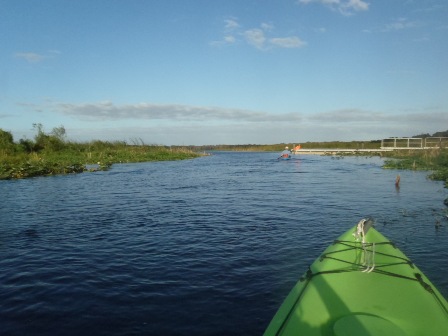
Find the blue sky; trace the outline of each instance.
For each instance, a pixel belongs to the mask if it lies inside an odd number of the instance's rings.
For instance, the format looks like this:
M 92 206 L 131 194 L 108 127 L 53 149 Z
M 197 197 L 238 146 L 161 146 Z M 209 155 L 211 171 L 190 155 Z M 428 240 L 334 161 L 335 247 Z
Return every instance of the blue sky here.
M 34 137 L 33 123 L 41 123 L 48 133 L 55 127 L 64 126 L 71 141 L 101 140 L 142 141 L 147 144 L 182 145 L 302 143 L 308 141 L 335 141 L 368 140 L 446 131 L 448 127 L 448 2 L 443 0 L 107 0 L 0 0 L 0 129 L 12 132 L 15 140 Z

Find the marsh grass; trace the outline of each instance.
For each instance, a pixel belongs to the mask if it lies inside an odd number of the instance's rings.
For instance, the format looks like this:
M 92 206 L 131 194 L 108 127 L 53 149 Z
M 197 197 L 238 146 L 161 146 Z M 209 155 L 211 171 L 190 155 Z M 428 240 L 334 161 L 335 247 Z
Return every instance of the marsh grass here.
M 433 148 L 435 149 L 419 150 L 403 150 L 390 152 L 385 155 L 390 158 L 385 161 L 384 168 L 395 169 L 402 169 L 423 170 L 432 171 L 428 178 L 435 180 L 444 181 L 446 186 L 448 186 L 448 149 L 444 148 Z
M 201 155 L 188 149 L 180 148 L 172 149 L 164 146 L 148 145 L 128 145 L 123 142 L 106 142 L 96 141 L 88 143 L 76 143 L 70 142 L 65 144 L 62 149 L 57 150 L 49 149 L 43 149 L 37 152 L 28 153 L 19 151 L 15 152 L 0 152 L 0 179 L 10 179 L 63 174 L 79 173 L 88 171 L 107 170 L 111 165 L 116 163 L 179 160 L 194 158 Z
M 200 156 L 199 152 L 208 150 L 253 151 L 282 151 L 286 145 L 292 147 L 299 144 L 285 143 L 270 145 L 225 145 L 181 147 L 170 147 L 154 145 L 146 145 L 140 140 L 134 140 L 131 145 L 123 141 L 108 142 L 98 140 L 85 143 L 67 141 L 65 137 L 65 128 L 62 126 L 54 128 L 50 133 L 45 133 L 42 124 L 32 124 L 37 133 L 34 140 L 20 139 L 19 143 L 15 143 L 11 133 L 0 129 L 0 179 L 24 178 L 37 176 L 76 173 L 87 171 L 107 170 L 114 163 L 144 162 L 151 161 L 179 160 L 193 158 Z M 436 180 L 442 180 L 448 186 L 448 148 L 436 148 L 425 150 L 402 150 L 384 153 L 389 159 L 385 161 L 384 168 L 401 169 L 428 170 L 432 171 L 430 178 Z M 379 140 L 372 141 L 332 142 L 307 142 L 301 144 L 302 148 L 324 148 L 333 149 L 337 148 L 352 149 L 379 149 L 381 144 Z

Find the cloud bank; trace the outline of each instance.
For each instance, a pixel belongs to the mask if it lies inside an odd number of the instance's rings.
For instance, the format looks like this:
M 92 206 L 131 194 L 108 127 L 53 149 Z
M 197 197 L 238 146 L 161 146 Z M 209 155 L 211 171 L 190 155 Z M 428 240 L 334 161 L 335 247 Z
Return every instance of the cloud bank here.
M 75 103 L 53 103 L 45 108 L 54 112 L 77 118 L 77 119 L 91 121 L 114 121 L 126 119 L 147 120 L 165 120 L 173 122 L 194 122 L 215 121 L 268 122 L 298 121 L 301 118 L 296 114 L 292 113 L 280 114 L 270 114 L 265 112 L 253 111 L 231 108 L 210 107 L 172 104 L 156 104 L 146 103 L 117 105 L 111 102 L 107 102 L 74 104 Z
M 129 139 L 140 139 L 144 142 L 171 145 L 253 144 L 296 143 L 311 141 L 341 141 L 374 140 L 391 137 L 407 137 L 423 133 L 432 133 L 445 130 L 442 125 L 448 125 L 448 113 L 440 108 L 429 108 L 425 110 L 385 112 L 355 108 L 340 109 L 311 114 L 303 113 L 273 113 L 230 108 L 168 104 L 141 103 L 137 104 L 116 104 L 112 102 L 75 103 L 46 101 L 42 104 L 19 104 L 26 111 L 34 110 L 37 116 L 42 113 L 54 115 L 53 119 L 58 120 L 56 125 L 44 125 L 49 128 L 59 126 L 63 117 L 69 117 L 75 121 L 70 122 L 71 127 L 66 127 L 69 137 L 78 141 L 88 141 L 93 139 L 129 141 Z M 16 138 L 22 137 L 24 133 L 14 134 Z M 34 136 L 29 132 L 29 137 Z

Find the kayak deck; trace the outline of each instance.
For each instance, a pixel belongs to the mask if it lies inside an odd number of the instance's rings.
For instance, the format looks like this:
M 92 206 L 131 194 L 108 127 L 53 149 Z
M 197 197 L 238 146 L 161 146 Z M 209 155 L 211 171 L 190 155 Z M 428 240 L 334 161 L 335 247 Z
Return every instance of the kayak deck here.
M 265 335 L 439 335 L 448 334 L 448 303 L 422 272 L 397 248 L 380 233 L 373 228 L 369 228 L 355 238 L 353 233 L 357 233 L 359 226 L 355 226 L 337 239 L 310 267 L 308 271 L 297 283 L 289 294 L 266 330 Z M 374 222 L 365 221 L 369 226 Z

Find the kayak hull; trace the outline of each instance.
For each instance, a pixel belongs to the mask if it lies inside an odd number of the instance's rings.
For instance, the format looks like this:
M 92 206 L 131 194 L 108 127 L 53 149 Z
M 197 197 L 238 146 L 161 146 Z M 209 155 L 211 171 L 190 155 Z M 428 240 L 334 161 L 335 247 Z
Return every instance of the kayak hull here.
M 448 303 L 428 279 L 406 256 L 378 231 L 371 227 L 362 235 L 353 236 L 360 227 L 356 226 L 342 235 L 330 246 L 321 255 L 310 267 L 308 271 L 296 284 L 281 306 L 266 330 L 265 335 L 437 335 L 448 334 Z

